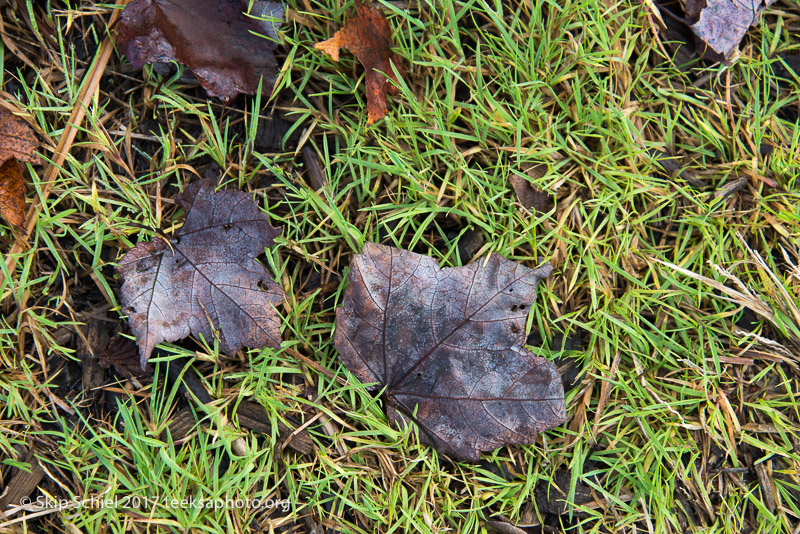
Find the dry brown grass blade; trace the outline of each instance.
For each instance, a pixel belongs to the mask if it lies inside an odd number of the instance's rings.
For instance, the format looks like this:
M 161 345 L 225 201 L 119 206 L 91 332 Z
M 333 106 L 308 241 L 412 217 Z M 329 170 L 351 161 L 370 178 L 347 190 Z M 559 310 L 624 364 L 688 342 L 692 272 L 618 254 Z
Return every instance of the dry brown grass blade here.
M 670 263 L 650 256 L 651 260 L 671 268 L 676 271 L 689 277 L 704 283 L 726 295 L 725 299 L 746 307 L 773 324 L 777 325 L 775 315 L 771 307 L 757 295 L 750 292 L 740 280 L 724 269 L 717 265 L 711 264 L 719 273 L 736 283 L 743 291 L 738 291 L 715 280 Z M 783 287 L 760 256 L 748 248 L 759 267 L 765 270 L 776 285 Z M 784 288 L 781 294 L 790 305 L 791 313 L 796 317 L 794 304 Z M 800 343 L 798 339 L 790 332 L 788 334 L 794 343 Z
M 55 150 L 52 162 L 47 169 L 43 177 L 42 200 L 47 199 L 57 176 L 61 169 L 79 131 L 86 114 L 87 107 L 97 91 L 104 72 L 114 50 L 114 43 L 112 38 L 109 34 L 99 48 L 97 60 L 87 72 L 82 83 L 82 88 L 64 131 Z M 30 207 L 26 216 L 25 229 L 25 234 L 29 235 L 35 227 L 38 219 L 39 202 L 35 200 Z M 24 250 L 25 243 L 18 239 L 13 245 L 6 258 L 6 267 L 10 273 L 15 268 L 17 255 Z M 112 12 L 108 27 L 112 27 L 122 11 L 118 9 Z M 0 272 L 0 286 L 4 281 L 4 274 Z M 19 308 L 24 309 L 24 301 Z
M 759 253 L 751 249 L 740 236 L 741 240 L 759 268 L 765 272 L 777 289 L 783 301 L 784 312 L 791 315 L 798 327 L 800 327 L 800 310 L 782 282 L 770 268 Z M 782 248 L 783 255 L 789 265 L 794 266 L 789 259 L 785 249 Z
M 728 296 L 732 301 L 748 308 L 757 314 L 771 322 L 774 322 L 775 317 L 769 306 L 760 298 L 752 294 L 741 292 L 726 286 L 715 280 L 683 268 L 671 263 L 660 260 L 651 256 L 651 260 L 666 266 L 676 271 L 689 277 L 704 283 Z

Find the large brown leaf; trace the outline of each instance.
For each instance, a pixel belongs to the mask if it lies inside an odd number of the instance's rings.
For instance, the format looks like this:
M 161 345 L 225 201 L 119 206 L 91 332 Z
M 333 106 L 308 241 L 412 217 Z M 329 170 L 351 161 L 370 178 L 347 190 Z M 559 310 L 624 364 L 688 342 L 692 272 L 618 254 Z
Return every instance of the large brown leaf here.
M 280 3 L 256 0 L 248 17 L 248 0 L 133 0 L 125 9 L 120 19 L 117 43 L 133 65 L 140 67 L 146 63 L 162 63 L 174 60 L 190 67 L 208 94 L 227 102 L 240 93 L 254 94 L 260 79 L 263 75 L 265 85 L 273 85 L 279 69 L 273 52 L 276 47 L 276 29 L 284 14 L 284 8 Z M 257 20 L 254 16 L 272 20 Z
M 532 442 L 537 434 L 563 422 L 566 416 L 563 388 L 555 365 L 525 349 L 525 322 L 539 282 L 553 270 L 549 264 L 532 270 L 495 254 L 463 267 L 441 269 L 433 258 L 368 242 L 362 254 L 355 257 L 342 307 L 337 310 L 335 344 L 345 365 L 363 382 L 376 382 L 386 388 L 389 417 L 394 421 L 411 418 L 419 425 L 421 438 L 450 456 L 477 461 L 481 451 L 490 451 L 507 444 Z
M 391 52 L 391 27 L 381 11 L 372 5 L 365 5 L 357 0 L 355 16 L 347 20 L 343 28 L 335 33 L 333 37 L 314 46 L 329 55 L 334 61 L 338 61 L 340 48 L 345 48 L 353 53 L 366 70 L 366 90 L 368 114 L 368 123 L 371 124 L 385 116 L 387 111 L 386 94 L 397 94 L 397 88 L 391 84 L 387 78 L 398 81 L 392 68 L 392 64 L 399 70 L 401 66 L 400 57 Z
M 693 23 L 691 27 L 697 37 L 700 41 L 699 52 L 711 59 L 721 61 L 729 57 L 736 49 L 750 27 L 757 25 L 761 12 L 777 0 L 688 0 L 686 7 L 686 17 Z
M 11 226 L 21 229 L 25 220 L 25 189 L 23 181 L 23 168 L 20 162 L 39 163 L 40 159 L 35 153 L 39 143 L 33 131 L 24 120 L 16 116 L 5 108 L 0 108 L 0 213 Z
M 235 191 L 214 192 L 214 187 L 208 182 L 198 182 L 189 187 L 179 199 L 188 217 L 176 237 L 168 243 L 162 239 L 139 244 L 120 260 L 118 270 L 125 281 L 121 289 L 122 311 L 129 315 L 129 324 L 138 341 L 142 368 L 155 345 L 162 341 L 174 341 L 195 333 L 211 341 L 218 329 L 221 349 L 229 354 L 243 347 L 278 347 L 280 343 L 280 321 L 273 307 L 284 301 L 285 293 L 279 285 L 268 277 L 264 268 L 256 259 L 280 232 L 269 224 L 269 220 L 246 193 Z

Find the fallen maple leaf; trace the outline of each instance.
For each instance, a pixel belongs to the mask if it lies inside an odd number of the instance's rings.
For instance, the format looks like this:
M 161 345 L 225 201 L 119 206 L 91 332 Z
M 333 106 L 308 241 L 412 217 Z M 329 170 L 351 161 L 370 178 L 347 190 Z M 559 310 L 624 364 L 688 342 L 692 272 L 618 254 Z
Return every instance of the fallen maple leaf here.
M 0 108 L 0 213 L 8 223 L 18 229 L 22 229 L 25 221 L 25 189 L 23 181 L 23 168 L 20 162 L 25 162 L 36 164 L 40 162 L 39 158 L 35 153 L 39 143 L 33 131 L 24 120 L 16 116 L 5 108 Z
M 461 267 L 441 269 L 433 258 L 368 242 L 362 254 L 355 257 L 342 307 L 338 308 L 335 344 L 345 365 L 363 382 L 376 382 L 386 388 L 389 417 L 394 422 L 412 419 L 420 426 L 422 439 L 450 456 L 477 461 L 481 451 L 490 451 L 507 444 L 532 442 L 537 434 L 563 422 L 566 416 L 563 388 L 555 365 L 525 349 L 525 324 L 529 306 L 536 296 L 536 285 L 552 271 L 550 264 L 532 270 L 493 253 L 488 259 Z
M 736 49 L 750 27 L 757 25 L 761 12 L 777 0 L 687 0 L 686 11 L 686 18 L 692 21 L 691 28 L 702 44 L 698 51 L 714 60 L 721 61 L 729 57 Z
M 395 82 L 399 82 L 392 68 L 392 63 L 400 71 L 401 66 L 400 57 L 391 52 L 391 29 L 387 20 L 378 8 L 356 2 L 356 16 L 347 20 L 343 28 L 335 33 L 332 38 L 313 46 L 327 54 L 335 61 L 338 61 L 340 48 L 345 48 L 354 54 L 366 70 L 366 88 L 368 115 L 368 123 L 371 124 L 385 116 L 387 111 L 386 93 L 397 94 L 397 88 L 388 81 L 387 76 Z
M 245 12 L 249 4 L 248 0 L 133 0 L 125 9 L 120 19 L 117 43 L 133 65 L 140 67 L 146 63 L 163 63 L 175 60 L 189 67 L 209 94 L 228 102 L 240 93 L 252 94 L 256 92 L 262 75 L 265 84 L 274 85 L 278 71 L 278 65 L 273 53 L 277 37 L 276 29 L 284 15 L 284 7 L 279 3 L 268 1 L 254 1 L 249 17 Z
M 118 269 L 124 281 L 121 290 L 122 311 L 129 315 L 129 324 L 138 341 L 141 363 L 144 367 L 153 348 L 160 342 L 181 339 L 192 333 L 211 340 L 219 329 L 220 349 L 230 354 L 242 347 L 278 347 L 280 343 L 280 321 L 273 307 L 284 301 L 285 293 L 279 285 L 268 277 L 264 268 L 256 259 L 281 231 L 269 225 L 268 216 L 259 209 L 248 194 L 236 191 L 222 191 L 215 193 L 211 183 L 206 181 L 191 185 L 178 200 L 187 213 L 186 220 L 176 237 L 168 242 L 162 239 L 139 244 L 120 260 Z

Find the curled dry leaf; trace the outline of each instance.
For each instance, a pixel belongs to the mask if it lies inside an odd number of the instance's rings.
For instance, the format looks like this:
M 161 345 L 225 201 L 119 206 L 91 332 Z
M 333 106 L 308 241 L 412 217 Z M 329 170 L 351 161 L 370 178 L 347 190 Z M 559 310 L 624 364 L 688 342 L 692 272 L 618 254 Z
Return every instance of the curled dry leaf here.
M 385 385 L 389 416 L 395 422 L 412 419 L 419 425 L 421 439 L 455 458 L 478 460 L 481 451 L 490 451 L 507 444 L 532 442 L 537 434 L 563 422 L 566 416 L 563 388 L 555 365 L 525 349 L 525 321 L 536 294 L 536 285 L 553 271 L 549 264 L 532 270 L 493 253 L 488 259 L 461 267 L 441 269 L 433 258 L 368 242 L 362 254 L 355 257 L 342 307 L 338 309 L 335 343 L 344 363 L 360 380 Z
M 278 347 L 280 343 L 280 321 L 273 307 L 285 301 L 285 293 L 279 285 L 268 277 L 264 268 L 256 259 L 281 231 L 269 225 L 268 216 L 259 209 L 248 194 L 236 191 L 215 192 L 211 182 L 198 182 L 189 187 L 178 200 L 187 213 L 186 220 L 176 237 L 168 242 L 163 239 L 139 244 L 120 260 L 118 269 L 124 281 L 121 290 L 122 311 L 129 315 L 130 328 L 138 340 L 141 363 L 144 367 L 154 346 L 162 341 L 173 341 L 198 333 L 210 341 L 219 330 L 220 349 L 230 354 L 243 347 Z
M 377 7 L 356 2 L 356 16 L 347 20 L 343 28 L 335 33 L 332 38 L 313 46 L 328 54 L 334 61 L 338 61 L 340 48 L 345 48 L 354 54 L 366 70 L 366 88 L 368 115 L 368 123 L 371 124 L 385 116 L 387 111 L 386 94 L 397 94 L 397 88 L 390 83 L 387 76 L 396 82 L 398 81 L 392 68 L 392 64 L 400 71 L 401 64 L 399 56 L 391 52 L 391 29 L 387 20 Z
M 256 92 L 261 76 L 266 86 L 274 84 L 279 69 L 273 52 L 276 47 L 277 29 L 284 16 L 284 7 L 280 3 L 256 0 L 247 15 L 249 0 L 133 0 L 125 9 L 120 19 L 117 43 L 133 65 L 140 67 L 146 63 L 162 63 L 176 61 L 189 67 L 209 94 L 228 102 L 240 93 L 252 94 Z
M 700 41 L 699 52 L 713 60 L 722 61 L 729 57 L 736 49 L 750 27 L 757 24 L 761 13 L 765 8 L 773 4 L 777 0 L 687 0 L 686 11 L 686 16 L 692 23 L 691 28 Z
M 25 189 L 23 181 L 23 168 L 20 162 L 25 162 L 36 164 L 41 161 L 35 153 L 39 143 L 33 131 L 24 120 L 16 116 L 5 108 L 0 108 L 0 213 L 11 226 L 21 229 L 25 221 Z

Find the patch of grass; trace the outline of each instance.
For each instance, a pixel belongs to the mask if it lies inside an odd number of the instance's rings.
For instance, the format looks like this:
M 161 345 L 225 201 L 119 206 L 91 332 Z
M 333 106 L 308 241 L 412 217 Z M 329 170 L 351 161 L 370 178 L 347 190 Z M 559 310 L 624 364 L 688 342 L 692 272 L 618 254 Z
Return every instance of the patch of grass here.
M 85 2 L 16 2 L 3 5 L 3 98 L 23 112 L 42 137 L 43 166 L 29 166 L 28 198 L 39 214 L 27 238 L 0 225 L 3 315 L 0 324 L 0 487 L 7 485 L 30 449 L 46 472 L 34 494 L 83 502 L 31 518 L 27 526 L 55 531 L 203 531 L 485 532 L 490 521 L 503 521 L 536 532 L 794 532 L 798 521 L 800 305 L 800 138 L 797 76 L 780 59 L 797 55 L 800 10 L 787 0 L 776 3 L 747 37 L 730 66 L 680 59 L 647 2 L 602 0 L 522 2 L 451 1 L 383 4 L 405 72 L 386 119 L 367 127 L 363 70 L 349 53 L 335 63 L 312 47 L 335 32 L 352 8 L 352 3 L 290 0 L 279 60 L 284 66 L 275 91 L 224 106 L 187 81 L 181 68 L 167 76 L 131 68 L 115 51 L 103 62 L 103 40 L 116 5 Z M 529 318 L 532 350 L 578 373 L 577 384 L 566 392 L 570 421 L 529 445 L 495 450 L 476 465 L 452 462 L 419 442 L 414 429 L 390 426 L 380 397 L 367 391 L 339 362 L 331 336 L 351 259 L 370 240 L 429 254 L 448 267 L 479 260 L 494 251 L 532 267 L 545 258 L 556 266 Z M 113 263 L 132 245 L 178 229 L 183 217 L 173 199 L 185 185 L 207 174 L 227 187 L 249 191 L 284 233 L 261 260 L 290 295 L 281 311 L 285 344 L 281 350 L 249 350 L 228 358 L 209 345 L 189 340 L 165 347 L 176 356 L 186 356 L 216 402 L 204 407 L 186 403 L 163 378 L 163 357 L 152 379 L 131 380 L 108 370 L 103 388 L 93 396 L 81 387 L 82 324 L 101 319 L 111 334 L 122 328 Z M 275 430 L 268 435 L 241 429 L 223 408 L 244 399 L 261 403 Z M 541 213 L 521 207 L 508 180 L 521 175 L 552 198 L 553 208 Z M 283 447 L 277 422 L 306 425 L 316 450 L 305 456 Z M 262 498 L 289 504 L 267 508 L 172 506 L 190 499 Z M 294 123 L 277 149 L 260 146 L 259 137 L 275 115 Z M 196 425 L 185 438 L 173 439 L 168 424 L 187 405 L 195 406 Z M 307 149 L 318 157 L 327 185 L 313 190 Z M 664 172 L 657 161 L 661 152 L 677 157 L 683 172 Z M 0 519 L 0 529 L 13 529 L 30 508 Z M 63 154 L 55 150 L 74 127 L 78 132 Z M 323 372 L 295 357 L 297 352 L 321 366 Z M 86 111 L 80 126 L 74 123 L 76 110 Z

